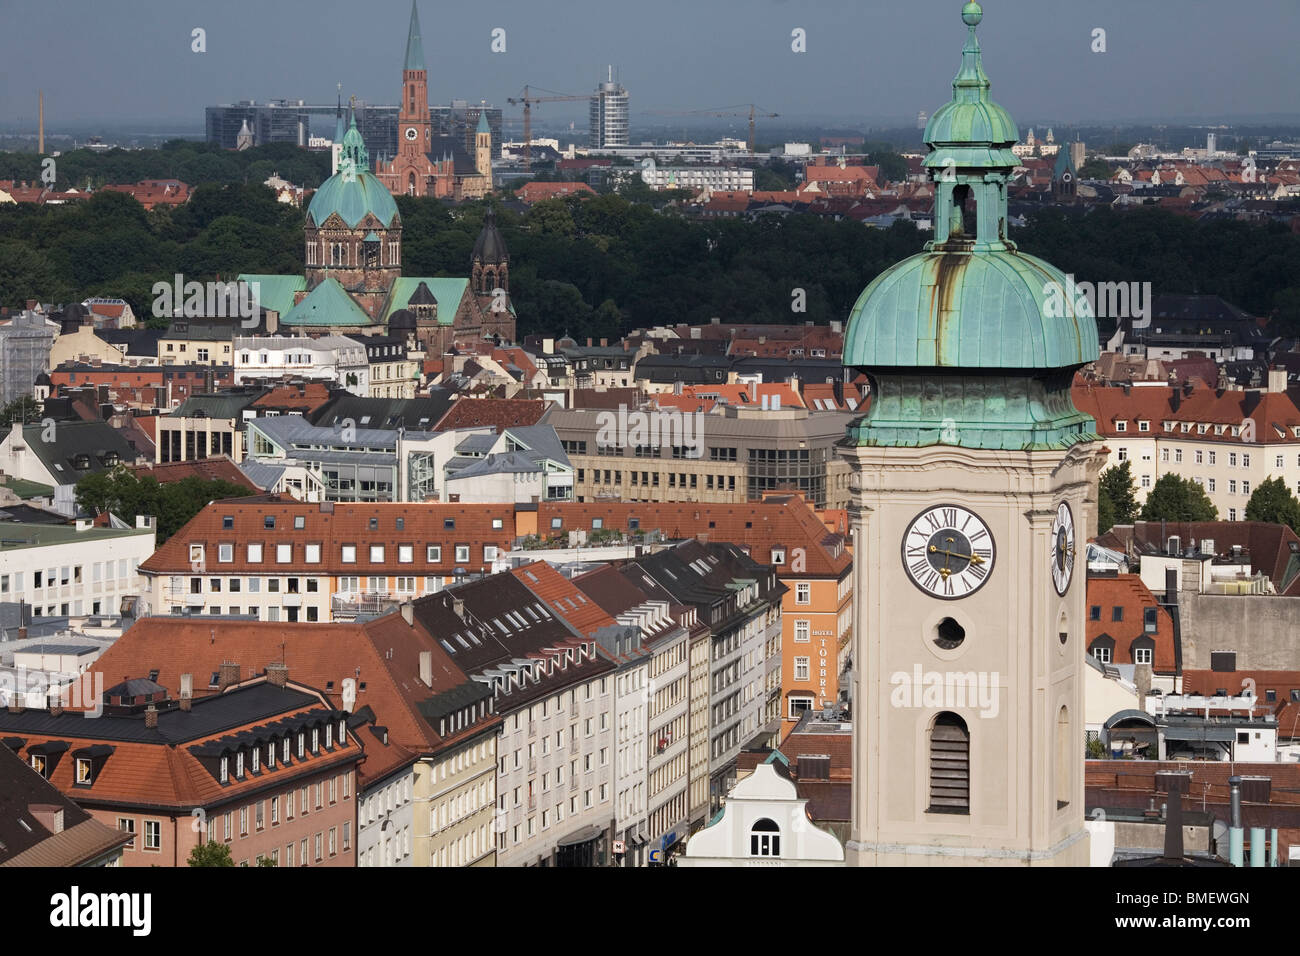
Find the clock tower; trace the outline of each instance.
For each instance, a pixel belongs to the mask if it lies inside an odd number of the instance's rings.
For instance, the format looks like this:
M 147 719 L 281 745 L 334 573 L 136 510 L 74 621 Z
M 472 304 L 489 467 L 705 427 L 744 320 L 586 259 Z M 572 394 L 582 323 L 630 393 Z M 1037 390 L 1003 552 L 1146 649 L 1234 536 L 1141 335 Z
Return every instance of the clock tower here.
M 855 550 L 853 813 L 847 861 L 861 865 L 1085 865 L 1083 668 L 1086 591 L 1075 528 L 1086 528 L 1102 458 L 1092 419 L 1073 408 L 1069 390 L 1076 369 L 1098 357 L 1098 329 L 1085 301 L 1058 308 L 1066 276 L 1046 262 L 1020 252 L 1007 235 L 1007 184 L 1017 164 L 1018 129 L 1008 113 L 991 100 L 976 33 L 982 7 L 970 1 L 961 9 L 967 35 L 951 101 L 934 113 L 926 128 L 927 168 L 936 189 L 933 239 L 922 252 L 886 270 L 867 287 L 853 308 L 845 338 L 844 363 L 869 375 L 873 391 L 867 415 L 852 424 L 839 450 L 853 468 L 850 513 Z
M 375 172 L 380 181 L 395 195 L 450 197 L 452 192 L 453 162 L 449 157 L 436 155 L 428 97 L 428 77 L 417 7 L 413 0 L 404 60 L 397 132 L 397 153 L 391 160 L 378 160 Z

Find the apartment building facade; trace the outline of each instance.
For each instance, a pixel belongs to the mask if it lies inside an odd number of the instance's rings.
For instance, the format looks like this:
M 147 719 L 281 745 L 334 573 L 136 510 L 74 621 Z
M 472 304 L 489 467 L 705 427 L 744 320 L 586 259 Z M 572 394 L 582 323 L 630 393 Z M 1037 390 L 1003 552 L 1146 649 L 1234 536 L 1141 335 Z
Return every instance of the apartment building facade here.
M 554 427 L 575 470 L 574 499 L 580 502 L 604 501 L 737 503 L 760 497 L 764 492 L 782 490 L 800 491 L 816 508 L 845 508 L 848 501 L 848 469 L 834 452 L 834 444 L 841 439 L 853 413 L 789 408 L 723 407 L 709 413 L 685 413 L 648 406 L 637 410 L 550 408 L 542 421 Z
M 95 527 L 89 520 L 79 520 L 73 525 L 7 523 L 0 544 L 0 602 L 25 602 L 33 617 L 58 617 L 120 613 L 124 601 L 137 599 L 143 591 L 139 568 L 153 553 L 156 537 L 154 518 L 139 516 L 134 528 Z
M 630 563 L 648 586 L 662 589 L 677 603 L 695 607 L 700 620 L 708 626 L 708 726 L 709 810 L 715 812 L 736 780 L 736 758 L 746 745 L 772 746 L 780 726 L 781 598 L 785 588 L 772 569 L 756 563 L 735 546 L 688 541 L 675 548 Z
M 218 696 L 242 675 L 280 672 L 316 689 L 331 705 L 348 713 L 348 731 L 365 753 L 351 789 L 356 795 L 354 842 L 357 867 L 492 866 L 496 860 L 490 844 L 493 818 L 498 719 L 487 690 L 454 665 L 440 645 L 397 612 L 364 624 L 318 625 L 152 617 L 141 620 L 96 662 L 103 674 L 133 673 L 145 667 L 158 671 L 157 680 L 168 685 L 191 685 L 195 699 Z
M 595 639 L 578 636 L 513 575 L 500 574 L 411 602 L 412 626 L 436 639 L 456 665 L 490 692 L 494 711 L 501 716 L 496 762 L 495 852 L 498 866 L 591 866 L 611 863 L 613 826 L 614 664 L 598 653 Z
M 355 619 L 358 614 L 383 610 L 490 571 L 498 553 L 507 552 L 515 540 L 513 505 L 410 505 L 391 503 L 308 503 L 279 498 L 248 503 L 236 499 L 210 504 L 141 564 L 147 601 L 155 614 L 253 614 L 260 620 L 321 623 Z
M 133 835 L 122 855 L 122 866 L 186 866 L 190 851 L 206 840 L 228 845 L 235 865 L 252 866 L 265 857 L 279 866 L 352 866 L 355 861 L 355 775 L 363 750 L 348 729 L 347 714 L 332 707 L 310 688 L 281 681 L 281 675 L 270 673 L 254 680 L 229 686 L 225 693 L 193 701 L 182 684 L 179 698 L 170 698 L 167 689 L 146 678 L 131 679 L 104 691 L 104 712 L 95 719 L 76 711 L 19 710 L 0 714 L 6 741 L 33 769 L 104 824 Z
M 1245 521 L 1245 509 L 1255 488 L 1266 479 L 1281 478 L 1293 493 L 1300 493 L 1300 411 L 1285 391 L 1285 370 L 1270 370 L 1268 390 L 1227 390 L 1188 385 L 1180 388 L 1160 385 L 1109 386 L 1077 385 L 1072 392 L 1076 407 L 1093 416 L 1110 452 L 1106 468 L 1129 462 L 1139 502 L 1143 502 L 1160 477 L 1170 472 L 1198 483 L 1218 510 L 1220 520 Z

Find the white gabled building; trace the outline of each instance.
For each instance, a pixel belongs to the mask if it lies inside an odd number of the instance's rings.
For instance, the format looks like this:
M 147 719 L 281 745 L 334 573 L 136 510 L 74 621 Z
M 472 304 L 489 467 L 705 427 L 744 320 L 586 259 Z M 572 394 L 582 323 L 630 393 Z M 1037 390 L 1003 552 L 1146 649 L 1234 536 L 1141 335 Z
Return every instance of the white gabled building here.
M 684 856 L 678 859 L 677 866 L 844 866 L 844 849 L 834 835 L 816 826 L 808 815 L 807 800 L 799 797 L 794 783 L 779 772 L 775 763 L 769 760 L 756 766 L 752 774 L 743 779 L 731 790 L 724 807 L 707 826 L 689 839 Z

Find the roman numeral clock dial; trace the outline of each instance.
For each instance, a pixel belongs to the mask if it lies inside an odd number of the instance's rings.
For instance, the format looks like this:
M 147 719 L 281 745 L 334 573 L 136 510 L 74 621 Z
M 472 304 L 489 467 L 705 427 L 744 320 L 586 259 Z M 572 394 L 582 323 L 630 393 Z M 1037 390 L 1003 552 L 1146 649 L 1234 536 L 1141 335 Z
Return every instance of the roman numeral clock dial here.
M 1071 582 L 1074 567 L 1076 546 L 1074 524 L 1071 509 L 1063 501 L 1058 507 L 1051 530 L 1051 546 L 1050 563 L 1053 580 L 1058 595 L 1064 596 L 1068 590 Z
M 995 559 L 995 543 L 987 525 L 974 513 L 958 506 L 940 505 L 923 512 L 907 527 L 902 546 L 902 556 L 907 576 L 921 590 L 939 599 L 954 600 L 969 596 L 982 587 L 992 572 Z

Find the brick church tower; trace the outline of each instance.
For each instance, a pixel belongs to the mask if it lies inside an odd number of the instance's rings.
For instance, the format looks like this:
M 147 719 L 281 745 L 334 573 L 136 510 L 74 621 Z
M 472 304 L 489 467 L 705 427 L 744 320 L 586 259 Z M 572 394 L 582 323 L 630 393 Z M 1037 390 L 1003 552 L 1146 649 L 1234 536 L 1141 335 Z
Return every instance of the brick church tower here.
M 413 0 L 403 71 L 402 91 L 398 122 L 398 153 L 391 161 L 376 163 L 376 176 L 392 193 L 419 196 L 450 197 L 453 192 L 453 161 L 448 157 L 435 161 L 430 154 L 434 140 L 428 98 L 428 76 L 423 49 L 417 8 Z

